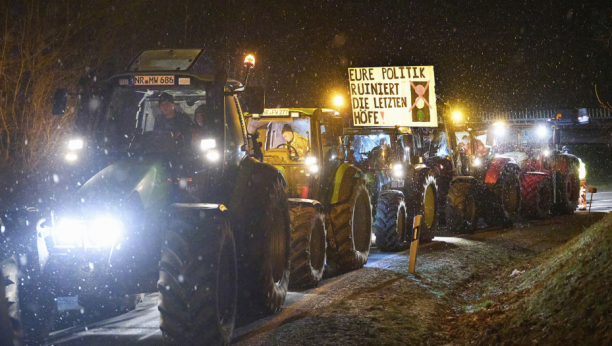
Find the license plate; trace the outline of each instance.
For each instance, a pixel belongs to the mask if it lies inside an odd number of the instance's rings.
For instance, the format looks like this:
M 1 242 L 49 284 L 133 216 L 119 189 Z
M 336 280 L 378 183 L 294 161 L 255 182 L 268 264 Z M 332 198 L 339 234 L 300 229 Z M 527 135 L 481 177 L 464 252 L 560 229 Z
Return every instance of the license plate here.
M 261 115 L 266 116 L 289 116 L 290 112 L 289 113 L 289 109 L 279 108 L 276 108 L 272 109 L 264 109 L 264 113 Z
M 175 84 L 175 80 L 174 76 L 134 76 L 134 85 L 173 85 Z

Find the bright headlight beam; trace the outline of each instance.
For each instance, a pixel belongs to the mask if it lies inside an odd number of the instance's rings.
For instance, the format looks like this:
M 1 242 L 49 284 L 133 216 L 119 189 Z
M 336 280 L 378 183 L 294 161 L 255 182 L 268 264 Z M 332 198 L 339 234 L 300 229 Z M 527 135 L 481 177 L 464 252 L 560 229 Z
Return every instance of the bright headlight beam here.
M 543 138 L 547 136 L 548 134 L 548 133 L 547 129 L 543 126 L 539 125 L 537 129 L 537 133 L 540 138 Z
M 84 143 L 83 140 L 79 139 L 72 139 L 74 140 L 69 140 L 68 145 L 68 149 L 71 150 L 79 150 L 83 148 L 84 147 Z
M 309 171 L 312 173 L 317 173 L 319 171 L 319 167 L 316 165 L 312 165 L 309 167 Z
M 68 161 L 76 161 L 78 157 L 78 155 L 77 154 L 73 152 L 70 152 L 66 154 L 65 159 Z
M 214 139 L 202 139 L 200 145 L 200 149 L 204 151 L 216 148 L 216 140 Z
M 307 157 L 305 161 L 306 165 L 313 165 L 317 163 L 317 161 L 316 157 L 309 156 L 311 157 Z
M 481 159 L 479 158 L 475 158 L 473 161 L 473 166 L 477 166 L 476 167 L 481 165 L 482 163 Z
M 216 150 L 211 150 L 207 152 L 206 155 L 207 160 L 214 162 L 218 161 L 220 157 L 220 153 Z

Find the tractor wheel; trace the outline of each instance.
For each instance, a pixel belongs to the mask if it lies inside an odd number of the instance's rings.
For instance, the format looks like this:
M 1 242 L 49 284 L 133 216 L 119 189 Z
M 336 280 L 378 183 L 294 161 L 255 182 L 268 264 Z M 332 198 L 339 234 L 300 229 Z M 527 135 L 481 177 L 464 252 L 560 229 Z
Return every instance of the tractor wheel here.
M 437 230 L 438 225 L 437 186 L 436 181 L 432 173 L 422 176 L 413 188 L 412 205 L 408 210 L 408 229 L 412 229 L 413 220 L 416 215 L 421 215 L 421 224 L 419 240 L 420 243 L 427 243 L 434 239 L 434 234 Z
M 573 173 L 566 175 L 566 189 L 568 196 L 568 200 L 567 207 L 565 213 L 568 214 L 572 214 L 578 207 L 578 202 L 580 195 L 580 182 Z
M 291 246 L 291 234 L 288 202 L 282 182 L 276 177 L 267 181 L 259 175 L 254 175 L 248 183 L 249 188 L 245 192 L 239 216 L 240 230 L 235 233 L 236 244 L 238 256 L 238 276 L 239 280 L 238 303 L 240 314 L 240 324 L 257 317 L 262 317 L 279 311 L 286 297 L 290 274 Z M 257 177 L 262 180 L 256 182 Z
M 376 235 L 376 246 L 382 251 L 392 252 L 405 250 L 410 247 L 410 237 L 406 235 L 408 228 L 406 224 L 407 220 L 406 208 L 403 194 L 396 191 L 391 191 L 381 194 L 379 197 L 374 225 L 374 231 Z
M 192 345 L 218 345 L 229 344 L 234 327 L 236 311 L 237 281 L 236 253 L 231 229 L 226 216 L 219 210 L 204 210 L 196 208 L 179 208 L 169 221 L 162 248 L 158 286 L 160 294 L 159 308 L 160 314 L 160 326 L 163 341 L 171 344 Z
M 290 208 L 291 228 L 291 264 L 290 287 L 315 287 L 322 278 L 325 264 L 326 248 L 326 233 L 325 228 L 324 215 L 317 206 L 300 204 Z
M 12 258 L 10 264 L 8 260 L 0 263 L 0 335 L 5 336 L 0 339 L 0 346 L 13 346 L 17 344 L 18 338 L 17 330 L 18 322 L 16 311 L 17 308 L 15 295 L 16 287 L 15 282 L 11 280 L 11 275 L 15 281 L 15 275 L 9 272 L 9 267 L 17 267 L 12 265 Z M 10 292 L 10 296 L 6 294 Z
M 450 232 L 463 232 L 472 233 L 476 230 L 478 221 L 478 216 L 474 184 L 470 181 L 455 180 L 451 183 L 447 197 L 445 209 L 446 224 Z
M 573 185 L 572 179 L 572 175 L 564 175 L 558 171 L 554 173 L 556 177 L 556 194 L 557 200 L 553 206 L 553 210 L 555 214 L 570 214 L 574 212 L 577 206 L 577 200 L 575 201 L 572 200 Z
M 489 220 L 492 224 L 510 228 L 516 221 L 520 210 L 521 202 L 521 184 L 518 172 L 514 168 L 506 167 L 500 175 L 497 181 L 493 186 L 493 199 L 494 197 L 493 207 L 490 211 Z
M 552 193 L 550 181 L 546 175 L 538 174 L 525 174 L 521 180 L 521 189 L 522 197 L 521 210 L 524 217 L 532 219 L 541 219 L 545 218 L 549 215 L 552 204 Z
M 97 320 L 108 318 L 135 309 L 137 304 L 141 302 L 144 296 L 140 294 L 125 295 L 119 294 L 111 294 L 104 296 L 97 294 L 78 295 L 78 304 L 84 308 L 85 315 Z
M 14 255 L 0 262 L 0 272 L 3 277 L 8 315 L 12 329 L 13 339 L 22 342 L 17 344 L 42 344 L 52 330 L 57 312 L 57 304 L 50 289 L 50 285 L 43 284 L 38 275 L 28 265 L 29 260 L 23 256 L 19 259 Z M 26 263 L 23 267 L 20 263 Z
M 344 272 L 363 267 L 367 261 L 370 249 L 372 228 L 372 223 L 370 199 L 364 183 L 360 180 L 354 182 L 351 195 L 347 200 L 342 203 L 338 203 L 332 206 L 330 214 L 330 218 L 331 234 L 328 229 L 328 235 L 329 245 L 327 249 L 327 261 L 330 266 L 340 272 Z

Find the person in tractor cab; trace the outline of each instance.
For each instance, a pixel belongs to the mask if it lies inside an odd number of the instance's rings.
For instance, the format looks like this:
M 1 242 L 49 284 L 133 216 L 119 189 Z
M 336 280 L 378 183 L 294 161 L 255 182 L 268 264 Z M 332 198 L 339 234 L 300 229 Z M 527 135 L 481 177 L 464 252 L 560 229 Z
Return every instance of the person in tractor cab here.
M 299 134 L 294 132 L 290 124 L 285 124 L 282 129 L 282 135 L 285 140 L 287 145 L 289 146 L 292 151 L 292 154 L 296 153 L 300 158 L 304 158 L 309 146 L 309 142 L 307 138 Z
M 206 111 L 206 107 L 205 105 L 201 105 L 196 108 L 196 109 L 194 113 L 194 121 L 196 126 L 202 128 L 200 127 L 204 127 L 205 120 L 206 116 L 205 117 Z
M 489 154 L 489 148 L 487 148 L 481 140 L 477 139 L 476 142 L 476 146 L 475 150 L 477 158 L 478 157 L 487 157 Z
M 189 117 L 185 113 L 175 110 L 174 97 L 167 93 L 162 93 L 159 97 L 158 102 L 159 108 L 163 116 L 156 117 L 154 129 L 156 131 L 171 131 L 176 135 L 189 135 L 192 128 L 193 124 Z

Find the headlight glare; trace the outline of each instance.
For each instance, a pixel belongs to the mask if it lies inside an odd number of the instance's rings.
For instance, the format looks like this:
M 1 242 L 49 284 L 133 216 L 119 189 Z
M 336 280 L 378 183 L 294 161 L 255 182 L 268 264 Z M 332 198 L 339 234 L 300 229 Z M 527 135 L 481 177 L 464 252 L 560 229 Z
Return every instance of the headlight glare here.
M 481 165 L 482 164 L 482 160 L 479 158 L 475 158 L 473 161 L 473 166 L 477 167 Z
M 220 158 L 220 153 L 216 150 L 211 150 L 207 152 L 206 155 L 207 160 L 214 162 L 218 161 Z
M 316 157 L 309 156 L 308 158 L 307 156 L 305 161 L 306 165 L 313 165 L 317 163 L 317 161 Z
M 106 215 L 91 222 L 71 219 L 61 219 L 56 226 L 52 228 L 52 233 L 54 242 L 57 247 L 71 248 L 84 246 L 88 248 L 101 248 L 112 247 L 117 241 L 120 236 L 123 232 L 123 225 L 121 221 Z
M 71 150 L 79 150 L 83 148 L 84 147 L 84 143 L 83 140 L 79 139 L 73 139 L 68 141 L 68 149 Z
M 74 152 L 68 152 L 65 157 L 66 161 L 71 161 L 69 162 L 76 161 L 78 159 L 78 155 Z
M 200 145 L 201 150 L 205 151 L 208 150 L 216 148 L 216 140 L 214 139 L 202 139 Z

